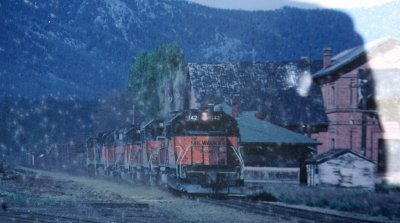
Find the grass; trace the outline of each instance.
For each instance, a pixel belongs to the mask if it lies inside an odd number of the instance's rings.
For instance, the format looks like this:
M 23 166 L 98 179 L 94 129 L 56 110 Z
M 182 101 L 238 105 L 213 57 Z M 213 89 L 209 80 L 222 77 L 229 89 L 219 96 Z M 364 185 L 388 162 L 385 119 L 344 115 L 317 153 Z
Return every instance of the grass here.
M 275 199 L 278 201 L 289 204 L 304 205 L 314 207 L 328 208 L 341 211 L 345 211 L 376 216 L 384 216 L 391 219 L 396 218 L 400 218 L 400 191 L 398 187 L 390 187 L 386 185 L 379 185 L 376 191 L 358 188 L 354 189 L 329 187 L 309 187 L 294 185 L 283 185 L 268 185 L 264 187 L 264 192 L 259 194 L 260 198 L 265 197 L 265 200 L 275 201 Z
M 21 192 L 17 192 L 8 196 L 8 200 L 11 201 L 17 202 L 21 202 L 32 205 L 37 206 L 62 206 L 67 205 L 72 202 L 64 199 L 56 199 L 47 197 L 35 196 L 34 195 Z

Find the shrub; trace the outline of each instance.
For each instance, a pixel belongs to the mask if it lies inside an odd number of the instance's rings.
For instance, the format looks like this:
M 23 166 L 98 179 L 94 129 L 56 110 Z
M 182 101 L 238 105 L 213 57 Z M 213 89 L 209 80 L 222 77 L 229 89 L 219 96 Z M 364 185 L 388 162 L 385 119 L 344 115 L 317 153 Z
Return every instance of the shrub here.
M 314 203 L 315 205 L 313 206 L 322 207 L 327 207 L 329 205 L 329 201 L 328 200 L 324 198 L 321 198 L 319 199 L 315 202 Z
M 254 194 L 248 196 L 247 198 L 253 201 L 262 201 L 277 202 L 278 200 L 275 196 L 268 192 L 262 192 Z

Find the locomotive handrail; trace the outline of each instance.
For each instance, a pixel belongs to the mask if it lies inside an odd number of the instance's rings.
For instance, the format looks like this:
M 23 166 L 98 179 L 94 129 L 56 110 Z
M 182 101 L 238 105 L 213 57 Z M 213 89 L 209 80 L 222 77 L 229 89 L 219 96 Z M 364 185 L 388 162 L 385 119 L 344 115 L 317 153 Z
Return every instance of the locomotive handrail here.
M 149 167 L 151 173 L 152 171 L 152 153 L 149 158 Z
M 151 172 L 153 168 L 153 159 L 154 155 L 158 155 L 159 152 L 161 148 L 155 148 L 157 149 L 153 150 L 149 158 L 149 162 L 150 170 Z M 153 152 L 156 151 L 156 153 Z
M 165 136 L 157 136 L 156 139 L 157 141 L 161 140 L 165 140 Z
M 240 145 L 237 149 L 239 155 L 241 160 L 242 160 L 242 161 L 244 167 L 244 162 L 241 152 L 241 148 L 244 148 L 241 146 Z
M 181 158 L 180 163 L 180 176 L 182 179 L 182 163 L 185 156 L 187 152 L 191 146 L 187 146 L 187 147 L 184 152 Z
M 231 147 L 238 158 L 241 166 L 243 169 L 244 165 L 244 162 L 242 157 L 240 153 L 240 145 L 237 149 L 236 151 L 236 148 L 233 146 L 229 146 Z
M 176 169 L 176 173 L 177 177 L 179 175 L 181 178 L 181 163 L 180 159 L 183 160 L 184 154 L 183 155 L 184 151 L 181 146 L 176 146 L 177 149 L 178 147 L 180 151 L 179 152 L 178 157 L 176 161 L 176 163 L 178 166 Z
M 177 166 L 182 152 L 182 147 L 180 146 L 176 146 L 176 148 L 179 148 L 179 152 L 176 162 Z M 178 177 L 179 173 L 178 168 L 176 168 L 176 174 Z
M 135 162 L 135 166 L 139 165 L 136 163 L 136 162 L 138 158 L 139 154 L 137 151 L 133 151 L 133 155 L 131 157 L 131 161 L 130 159 L 131 163 L 133 160 Z
M 182 179 L 182 163 L 183 159 L 185 156 L 187 152 L 191 146 L 187 146 L 182 156 L 181 157 L 180 164 L 179 162 L 179 166 L 180 172 L 179 170 L 179 175 Z

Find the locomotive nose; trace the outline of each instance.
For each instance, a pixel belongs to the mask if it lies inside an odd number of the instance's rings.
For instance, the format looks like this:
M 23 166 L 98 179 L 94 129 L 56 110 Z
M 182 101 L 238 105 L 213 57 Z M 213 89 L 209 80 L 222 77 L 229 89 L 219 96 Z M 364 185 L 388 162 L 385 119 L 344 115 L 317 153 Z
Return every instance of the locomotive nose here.
M 201 113 L 201 120 L 204 121 L 208 121 L 209 119 L 209 113 L 205 111 Z

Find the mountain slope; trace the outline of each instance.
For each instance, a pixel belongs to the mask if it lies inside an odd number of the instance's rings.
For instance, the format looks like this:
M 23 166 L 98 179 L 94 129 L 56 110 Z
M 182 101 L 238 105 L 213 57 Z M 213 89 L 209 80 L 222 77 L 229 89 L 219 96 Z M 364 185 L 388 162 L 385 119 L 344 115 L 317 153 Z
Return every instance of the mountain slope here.
M 137 0 L 133 1 L 123 0 L 46 1 L 32 0 L 3 1 L 0 6 L 0 76 L 0 88 L 3 95 L 36 97 L 44 95 L 52 95 L 56 97 L 75 96 L 85 98 L 96 98 L 113 90 L 124 87 L 129 69 L 137 52 L 143 50 L 150 50 L 161 43 L 177 42 L 183 49 L 188 61 L 194 62 L 270 60 L 295 60 L 305 55 L 319 59 L 323 47 L 332 46 L 336 52 L 363 43 L 362 39 L 355 31 L 351 20 L 345 13 L 329 10 L 304 10 L 288 8 L 270 11 L 245 12 L 247 11 L 213 9 L 184 1 L 162 0 Z

